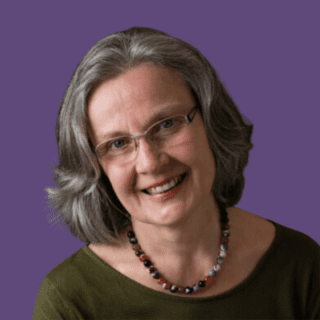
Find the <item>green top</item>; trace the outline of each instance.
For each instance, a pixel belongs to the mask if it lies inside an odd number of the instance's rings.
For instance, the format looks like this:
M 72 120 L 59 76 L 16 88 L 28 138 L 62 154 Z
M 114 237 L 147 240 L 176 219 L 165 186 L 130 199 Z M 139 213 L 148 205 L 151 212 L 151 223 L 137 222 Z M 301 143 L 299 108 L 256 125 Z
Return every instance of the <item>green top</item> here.
M 33 319 L 163 319 L 171 319 L 320 319 L 320 246 L 307 235 L 283 226 L 271 221 L 276 227 L 276 236 L 271 246 L 249 277 L 232 289 L 212 297 L 198 298 L 180 297 L 152 290 L 126 277 L 98 258 L 86 245 L 49 272 L 43 281 L 38 292 L 34 310 Z

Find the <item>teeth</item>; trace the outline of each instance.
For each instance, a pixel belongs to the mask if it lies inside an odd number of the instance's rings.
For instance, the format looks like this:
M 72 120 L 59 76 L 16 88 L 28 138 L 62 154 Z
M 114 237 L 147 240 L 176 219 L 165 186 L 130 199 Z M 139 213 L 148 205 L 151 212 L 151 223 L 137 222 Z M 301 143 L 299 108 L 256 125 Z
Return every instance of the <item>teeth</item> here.
M 161 193 L 170 189 L 176 185 L 180 182 L 181 182 L 182 178 L 181 176 L 180 176 L 173 179 L 167 183 L 162 185 L 163 186 L 158 186 L 154 188 L 151 188 L 145 190 L 150 194 L 154 194 Z

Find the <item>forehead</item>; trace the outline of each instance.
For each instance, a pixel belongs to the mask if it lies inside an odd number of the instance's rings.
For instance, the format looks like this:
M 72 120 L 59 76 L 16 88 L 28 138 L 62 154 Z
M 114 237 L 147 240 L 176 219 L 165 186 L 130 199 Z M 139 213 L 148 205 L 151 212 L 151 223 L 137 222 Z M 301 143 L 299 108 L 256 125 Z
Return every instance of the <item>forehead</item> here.
M 179 112 L 183 112 L 194 105 L 194 100 L 188 87 L 178 73 L 170 69 L 159 66 L 145 64 L 133 68 L 113 79 L 108 80 L 101 84 L 93 93 L 88 104 L 88 114 L 92 138 L 96 142 L 101 142 L 110 132 L 118 130 L 132 134 L 140 133 L 142 126 L 147 125 L 151 125 L 150 120 L 159 113 Z

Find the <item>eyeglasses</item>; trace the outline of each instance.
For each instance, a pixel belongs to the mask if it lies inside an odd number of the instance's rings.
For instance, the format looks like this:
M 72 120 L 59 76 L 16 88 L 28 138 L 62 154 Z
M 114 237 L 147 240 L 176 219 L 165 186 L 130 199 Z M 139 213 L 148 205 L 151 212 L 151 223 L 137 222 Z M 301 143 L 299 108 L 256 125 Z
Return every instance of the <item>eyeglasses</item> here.
M 137 145 L 136 139 L 143 136 L 152 144 L 156 144 L 159 146 L 164 144 L 168 147 L 176 146 L 187 141 L 189 135 L 185 135 L 188 125 L 192 123 L 198 110 L 198 106 L 194 106 L 186 115 L 178 115 L 170 117 L 155 123 L 145 132 L 134 136 L 122 136 L 107 140 L 97 145 L 95 149 L 96 155 L 101 159 L 111 160 L 115 159 L 123 161 L 132 161 L 136 155 Z

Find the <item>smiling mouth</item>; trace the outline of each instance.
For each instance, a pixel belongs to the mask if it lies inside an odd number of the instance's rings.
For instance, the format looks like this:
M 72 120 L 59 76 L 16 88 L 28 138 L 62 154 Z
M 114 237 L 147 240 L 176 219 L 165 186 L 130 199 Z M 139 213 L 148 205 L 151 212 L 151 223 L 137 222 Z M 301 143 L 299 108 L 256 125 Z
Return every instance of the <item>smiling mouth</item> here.
M 188 173 L 184 173 L 178 177 L 174 178 L 171 180 L 160 186 L 155 187 L 142 190 L 145 193 L 149 195 L 152 195 L 164 193 L 169 191 L 177 186 L 182 183 L 182 182 L 185 178 L 187 174 Z

